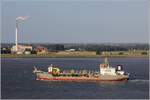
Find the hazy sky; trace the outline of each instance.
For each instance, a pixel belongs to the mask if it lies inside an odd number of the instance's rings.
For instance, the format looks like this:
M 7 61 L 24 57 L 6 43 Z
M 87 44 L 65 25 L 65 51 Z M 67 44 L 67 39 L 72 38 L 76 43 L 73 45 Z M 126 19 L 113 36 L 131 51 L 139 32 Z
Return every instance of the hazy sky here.
M 63 43 L 103 43 L 107 42 L 120 43 L 128 43 L 133 42 L 144 43 L 148 42 L 148 0 L 93 0 L 95 1 L 90 0 L 86 1 L 87 0 L 58 0 L 54 1 L 50 0 L 39 0 L 37 1 L 33 0 L 29 1 L 23 0 L 3 0 L 2 5 L 2 35 L 1 42 L 14 43 L 15 41 L 15 20 L 17 16 L 30 16 L 28 20 L 19 23 L 19 42 L 23 42 L 27 43 L 34 42 Z

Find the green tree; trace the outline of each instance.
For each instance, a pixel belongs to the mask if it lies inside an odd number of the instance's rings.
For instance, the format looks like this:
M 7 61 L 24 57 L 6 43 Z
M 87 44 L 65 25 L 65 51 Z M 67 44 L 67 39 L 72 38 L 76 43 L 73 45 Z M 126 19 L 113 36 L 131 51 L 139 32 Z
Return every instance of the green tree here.
M 100 55 L 101 54 L 100 50 L 96 50 L 96 55 Z
M 122 52 L 117 53 L 120 55 L 121 55 L 125 54 Z
M 140 54 L 144 55 L 147 55 L 147 52 L 143 52 Z

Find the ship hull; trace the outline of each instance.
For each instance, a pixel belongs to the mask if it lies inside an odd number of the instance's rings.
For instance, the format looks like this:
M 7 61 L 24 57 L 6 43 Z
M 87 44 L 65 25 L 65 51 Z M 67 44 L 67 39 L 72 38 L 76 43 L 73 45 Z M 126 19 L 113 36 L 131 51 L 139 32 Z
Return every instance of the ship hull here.
M 65 76 L 52 76 L 52 75 L 45 72 L 41 73 L 36 73 L 37 78 L 35 79 L 39 80 L 54 81 L 81 81 L 79 82 L 83 81 L 81 82 L 86 81 L 84 82 L 89 81 L 93 82 L 102 81 L 123 81 L 128 80 L 129 76 L 127 75 L 100 75 L 97 77 L 87 77 L 81 76 L 77 77 L 67 76 L 63 77 Z

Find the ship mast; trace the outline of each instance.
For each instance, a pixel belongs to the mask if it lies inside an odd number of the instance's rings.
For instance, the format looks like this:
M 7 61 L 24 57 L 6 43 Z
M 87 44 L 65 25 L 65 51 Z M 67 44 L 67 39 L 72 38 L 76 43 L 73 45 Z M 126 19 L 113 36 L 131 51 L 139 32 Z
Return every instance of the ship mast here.
M 108 52 L 105 52 L 105 55 L 104 64 L 107 65 L 108 69 L 109 68 L 109 64 L 108 57 Z
M 109 62 L 107 57 L 106 56 L 104 60 L 105 66 L 106 64 L 109 69 Z

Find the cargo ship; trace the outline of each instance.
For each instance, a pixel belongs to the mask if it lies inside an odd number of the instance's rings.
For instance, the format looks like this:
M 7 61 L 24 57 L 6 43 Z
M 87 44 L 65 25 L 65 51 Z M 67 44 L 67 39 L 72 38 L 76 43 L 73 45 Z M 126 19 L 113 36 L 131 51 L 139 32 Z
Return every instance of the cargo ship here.
M 58 67 L 53 66 L 52 64 L 48 67 L 48 71 L 47 72 L 40 70 L 38 70 L 35 66 L 33 72 L 33 74 L 34 72 L 36 76 L 36 80 L 40 80 L 53 81 L 89 81 L 93 82 L 102 81 L 125 81 L 129 79 L 129 73 L 127 73 L 122 69 L 122 65 L 117 65 L 117 68 L 111 67 L 109 64 L 107 56 L 104 60 L 104 63 L 103 63 L 99 65 L 99 69 L 98 71 L 82 70 L 60 70 L 60 68 Z

